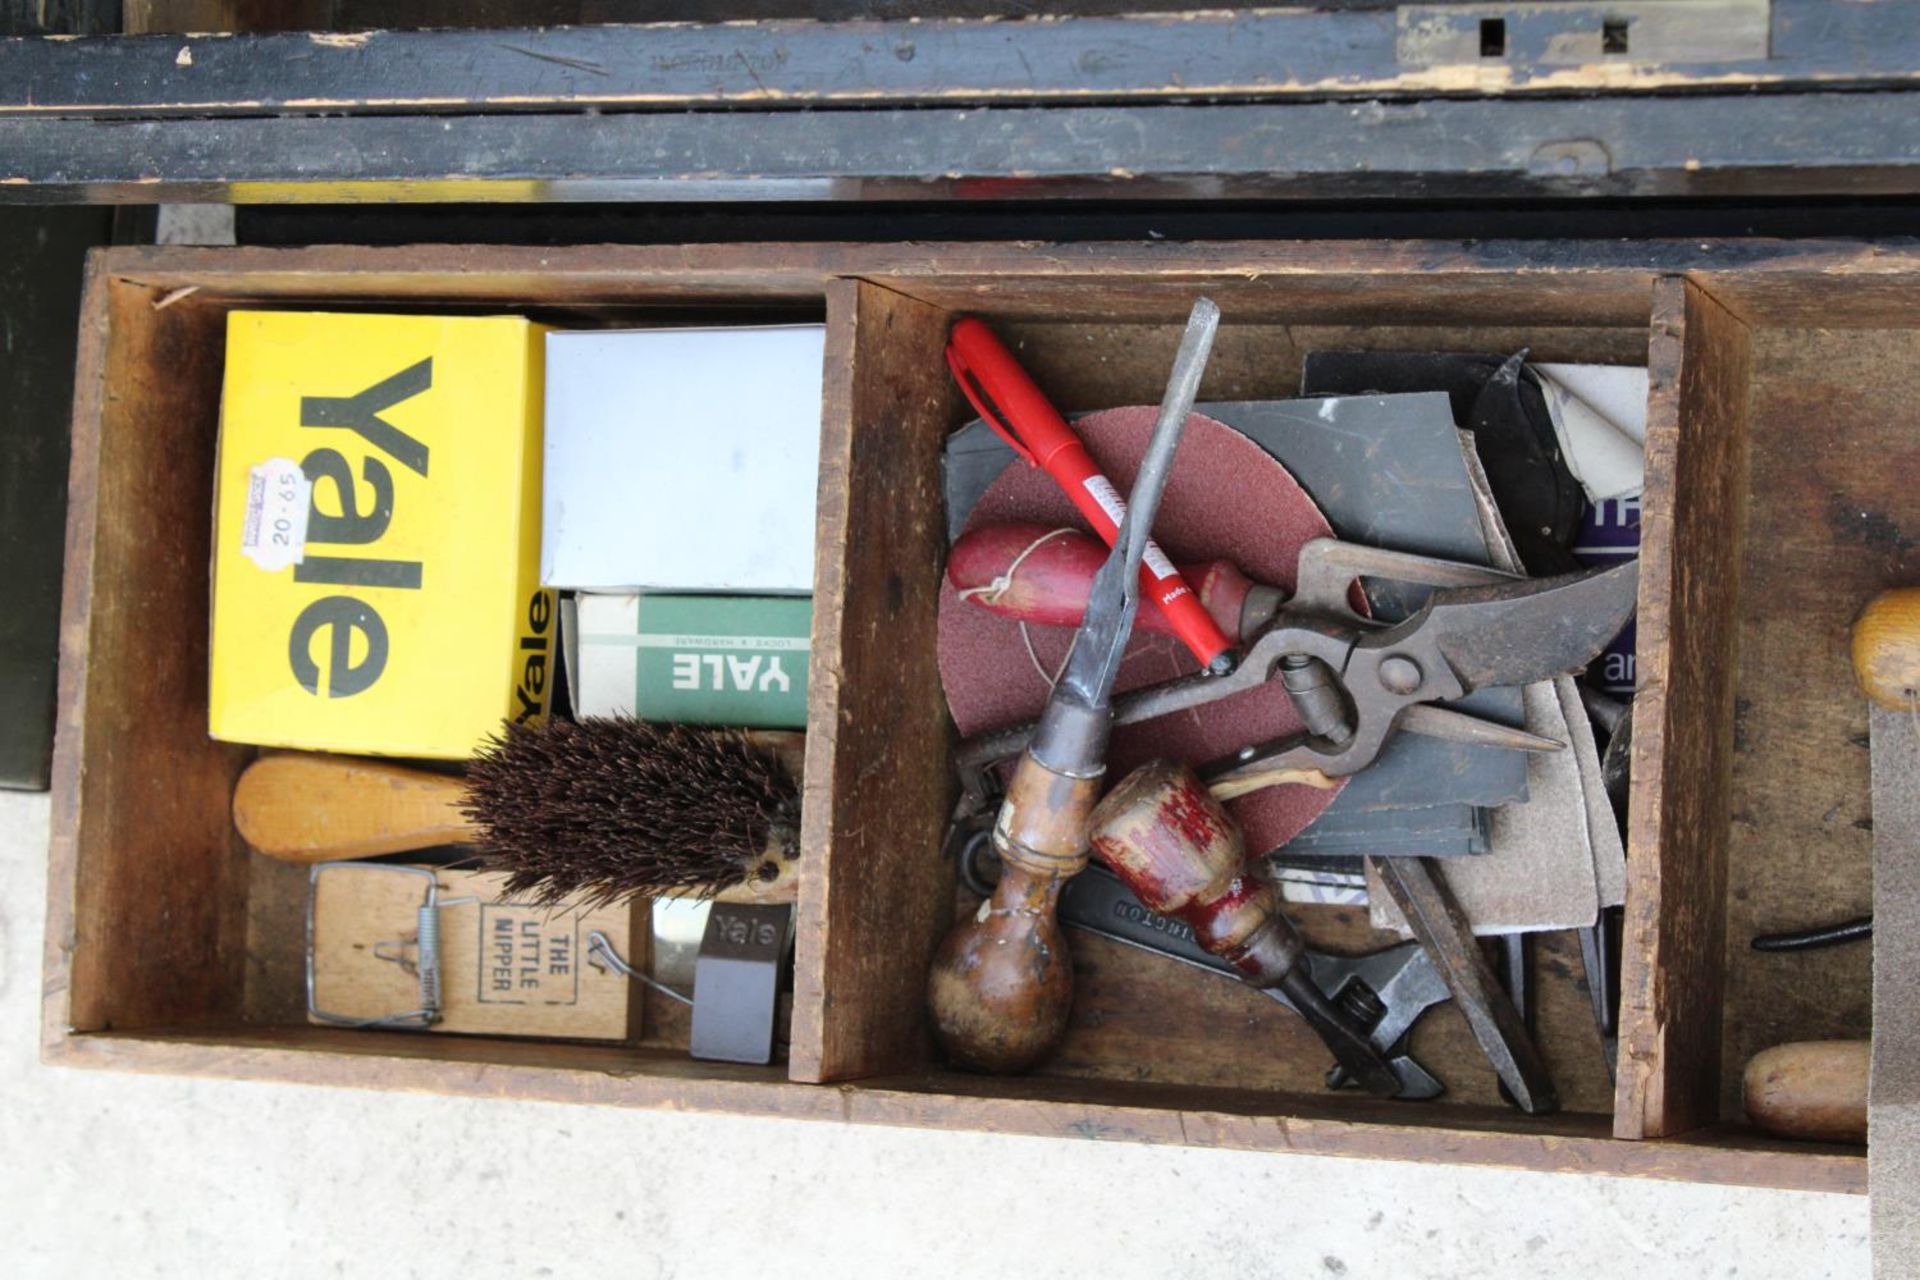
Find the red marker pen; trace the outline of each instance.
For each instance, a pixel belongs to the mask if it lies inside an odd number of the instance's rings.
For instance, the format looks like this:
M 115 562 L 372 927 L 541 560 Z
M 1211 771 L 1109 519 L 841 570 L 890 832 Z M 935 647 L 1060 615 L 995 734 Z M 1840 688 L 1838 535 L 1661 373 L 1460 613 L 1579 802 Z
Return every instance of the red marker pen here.
M 1030 464 L 1044 468 L 1108 545 L 1113 545 L 1126 510 L 1123 498 L 1097 467 L 1082 442 L 991 330 L 978 319 L 963 318 L 954 325 L 946 351 L 948 364 L 960 388 L 982 417 Z M 1232 645 L 1161 548 L 1150 540 L 1140 570 L 1141 589 L 1160 607 L 1180 639 L 1209 671 L 1220 675 L 1233 668 Z

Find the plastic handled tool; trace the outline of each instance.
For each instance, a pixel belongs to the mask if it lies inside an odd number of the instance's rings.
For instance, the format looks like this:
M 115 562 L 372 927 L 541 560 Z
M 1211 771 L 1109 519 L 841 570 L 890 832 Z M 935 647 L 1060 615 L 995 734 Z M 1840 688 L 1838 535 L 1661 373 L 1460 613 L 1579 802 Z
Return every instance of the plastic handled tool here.
M 1056 914 L 1061 885 L 1088 862 L 1088 818 L 1102 787 L 1115 679 L 1139 606 L 1141 565 L 1153 519 L 1209 355 L 1220 312 L 1204 298 L 1196 302 L 1182 339 L 1152 438 L 1112 551 L 1096 577 L 1069 659 L 1011 779 L 992 828 L 992 842 L 1004 867 L 1002 879 L 974 917 L 952 930 L 936 953 L 927 983 L 934 1031 L 951 1061 L 970 1070 L 1020 1072 L 1049 1054 L 1064 1033 L 1072 999 L 1072 968 Z
M 1140 767 L 1122 781 L 1092 813 L 1091 844 L 1102 860 L 1149 909 L 1191 927 L 1196 941 L 1256 988 L 1278 988 L 1326 1044 L 1345 1073 L 1378 1097 L 1395 1097 L 1402 1091 L 1401 1078 L 1364 1028 L 1331 1001 L 1313 981 L 1302 938 L 1280 910 L 1273 886 L 1246 870 L 1246 853 L 1239 829 L 1189 766 L 1158 760 Z
M 956 322 L 946 349 L 948 364 L 958 385 L 982 417 L 1026 462 L 1044 468 L 1106 543 L 1114 544 L 1127 509 L 1113 485 L 1099 469 L 1077 435 L 988 326 L 973 317 Z M 1148 540 L 1137 572 L 1144 597 L 1157 605 L 1174 631 L 1207 671 L 1222 675 L 1233 666 L 1232 642 L 1210 616 L 1189 585 L 1158 545 Z

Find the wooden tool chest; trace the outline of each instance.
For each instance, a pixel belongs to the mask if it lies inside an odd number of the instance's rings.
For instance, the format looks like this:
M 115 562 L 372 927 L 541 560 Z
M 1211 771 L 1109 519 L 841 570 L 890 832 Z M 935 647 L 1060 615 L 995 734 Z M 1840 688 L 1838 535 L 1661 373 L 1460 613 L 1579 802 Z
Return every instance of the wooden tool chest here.
M 1586 1171 L 1830 1190 L 1864 1190 L 1863 1151 L 1760 1139 L 1740 1123 L 1738 1073 L 1751 1052 L 1778 1041 L 1867 1035 L 1870 973 L 1863 947 L 1784 957 L 1750 953 L 1750 934 L 1870 907 L 1866 716 L 1846 663 L 1847 624 L 1874 591 L 1914 580 L 1920 512 L 1920 402 L 1908 382 L 1920 355 L 1920 248 L 1850 243 L 1414 243 L 712 246 L 687 248 L 115 249 L 95 254 L 86 285 L 75 402 L 44 1016 L 49 1060 L 141 1070 L 891 1124 Z M 1074 942 L 1081 996 L 1065 1048 L 1035 1075 L 998 1080 L 939 1068 L 922 1013 L 927 960 L 956 909 L 955 869 L 938 852 L 953 796 L 933 630 L 945 539 L 939 464 L 944 435 L 973 415 L 949 382 L 941 347 L 954 314 L 989 318 L 1066 409 L 1155 401 L 1188 304 L 1204 291 L 1226 315 L 1201 400 L 1292 395 L 1305 351 L 1330 347 L 1533 352 L 1537 359 L 1648 363 L 1651 371 L 1619 1079 L 1608 1084 L 1572 944 L 1544 948 L 1540 1037 L 1568 1110 L 1534 1119 L 1502 1105 L 1471 1038 L 1450 1009 L 1427 1021 L 1414 1047 L 1450 1086 L 1438 1103 L 1384 1103 L 1320 1088 L 1325 1056 L 1304 1026 L 1257 993 L 1090 938 Z M 229 818 L 233 781 L 254 753 L 206 737 L 209 512 L 227 310 L 293 306 L 515 312 L 581 326 L 745 313 L 824 318 L 828 328 L 803 845 L 790 1049 L 764 1069 L 690 1061 L 684 1016 L 649 1003 L 642 1037 L 622 1046 L 357 1031 L 306 1024 L 301 986 L 305 874 L 249 853 Z M 1354 912 L 1307 928 L 1334 947 L 1377 941 Z

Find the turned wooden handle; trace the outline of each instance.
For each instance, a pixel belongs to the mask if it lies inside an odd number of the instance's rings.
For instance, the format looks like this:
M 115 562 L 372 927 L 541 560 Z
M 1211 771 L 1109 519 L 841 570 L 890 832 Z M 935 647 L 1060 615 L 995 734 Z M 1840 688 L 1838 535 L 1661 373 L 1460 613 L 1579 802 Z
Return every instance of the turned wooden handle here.
M 1920 587 L 1886 591 L 1870 602 L 1855 622 L 1852 633 L 1852 660 L 1856 678 L 1863 691 L 1873 700 L 1889 708 L 1906 709 L 1920 699 Z
M 1869 1068 L 1869 1042 L 1865 1040 L 1800 1042 L 1781 1045 L 1759 1052 L 1748 1062 L 1743 1079 L 1744 1108 L 1755 1126 L 1779 1136 L 1806 1140 L 1861 1143 L 1866 1141 Z
M 377 761 L 338 756 L 286 753 L 260 757 L 243 772 L 233 795 L 233 818 L 242 838 L 262 853 L 282 860 L 303 863 L 369 857 L 469 841 L 476 832 L 458 808 L 465 793 L 463 778 Z
M 1093 583 L 1110 550 L 1099 538 L 1078 530 L 1030 521 L 987 525 L 965 533 L 951 546 L 947 577 L 965 601 L 1010 619 L 1051 626 L 1078 626 L 1083 619 Z M 1249 597 L 1264 602 L 1276 594 L 1269 588 L 1254 596 L 1259 586 L 1230 562 L 1218 560 L 1203 564 L 1183 564 L 1177 568 L 1217 626 L 1227 635 L 1245 638 Z M 1134 624 L 1136 631 L 1178 635 L 1177 627 L 1150 594 L 1142 594 Z
M 1192 926 L 1201 946 L 1231 963 L 1251 984 L 1264 987 L 1277 985 L 1297 965 L 1302 941 L 1281 912 L 1272 885 L 1246 871 L 1244 839 L 1217 799 L 1188 765 L 1156 760 L 1134 771 L 1093 811 L 1090 845 L 1149 909 Z
M 1056 914 L 1063 882 L 1086 866 L 1088 821 L 1103 780 L 1099 777 L 1078 778 L 1054 773 L 1028 754 L 1023 756 L 996 819 L 992 840 L 1002 864 L 1002 878 L 974 916 L 950 930 L 935 956 L 928 978 L 928 1003 L 936 1036 L 954 1064 L 979 1072 L 1010 1073 L 1027 1070 L 1051 1053 L 1065 1033 L 1073 995 L 1071 959 Z

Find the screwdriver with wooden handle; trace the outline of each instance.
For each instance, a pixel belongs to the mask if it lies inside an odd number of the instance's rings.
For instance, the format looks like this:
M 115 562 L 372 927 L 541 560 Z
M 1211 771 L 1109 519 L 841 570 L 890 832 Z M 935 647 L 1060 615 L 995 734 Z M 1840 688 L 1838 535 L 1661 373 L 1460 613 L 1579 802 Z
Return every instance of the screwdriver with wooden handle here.
M 1867 1134 L 1871 1042 L 1864 1040 L 1794 1042 L 1773 1047 L 1756 1054 L 1746 1066 L 1743 1083 L 1744 1108 L 1755 1126 L 1779 1136 L 1816 1141 L 1865 1142 Z M 1913 751 L 1920 706 L 1920 587 L 1886 591 L 1867 604 L 1852 629 L 1851 658 L 1855 680 L 1871 702 L 1871 750 L 1878 756 L 1891 750 Z M 1875 841 L 1887 839 L 1888 823 L 1875 823 Z M 1853 928 L 1848 937 L 1866 937 L 1868 930 Z
M 954 1065 L 999 1074 L 1024 1071 L 1049 1054 L 1065 1034 L 1073 993 L 1073 972 L 1057 909 L 1061 887 L 1089 861 L 1088 818 L 1103 786 L 1115 678 L 1140 604 L 1139 574 L 1157 508 L 1206 365 L 1220 315 L 1214 303 L 1202 297 L 1192 308 L 1149 444 L 1112 549 L 1094 580 L 1071 653 L 997 811 L 991 839 L 1004 869 L 1001 879 L 975 916 L 956 925 L 939 946 L 929 971 L 927 995 L 934 1033 Z

